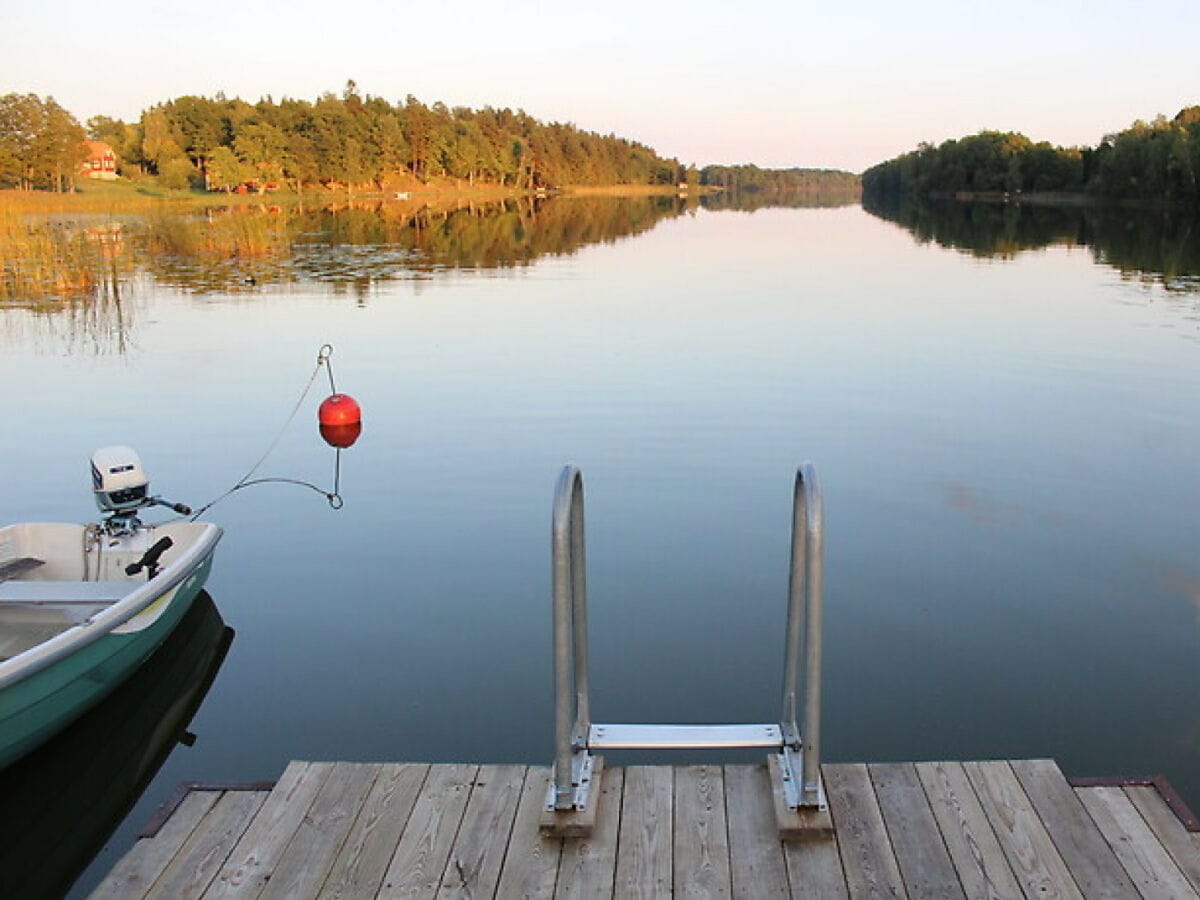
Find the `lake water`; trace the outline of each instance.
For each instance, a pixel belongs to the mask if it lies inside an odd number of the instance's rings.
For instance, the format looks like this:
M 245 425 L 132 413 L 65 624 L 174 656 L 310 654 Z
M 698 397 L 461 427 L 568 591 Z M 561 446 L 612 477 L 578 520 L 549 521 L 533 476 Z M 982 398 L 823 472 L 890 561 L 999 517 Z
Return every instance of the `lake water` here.
M 3 493 L 5 521 L 92 519 L 87 459 L 93 448 L 123 442 L 138 449 L 159 493 L 197 506 L 233 485 L 269 445 L 310 377 L 319 346 L 332 343 L 336 384 L 363 404 L 364 434 L 341 458 L 341 510 L 306 489 L 267 484 L 229 496 L 205 516 L 226 529 L 208 589 L 236 637 L 191 727 L 197 742 L 176 748 L 76 888 L 94 885 L 178 782 L 275 779 L 290 759 L 549 762 L 553 759 L 549 531 L 553 484 L 564 462 L 579 464 L 586 480 L 593 714 L 601 721 L 769 721 L 777 715 L 786 596 L 792 478 L 800 461 L 813 460 L 822 481 L 826 511 L 824 757 L 828 761 L 1055 757 L 1069 775 L 1166 774 L 1191 804 L 1200 806 L 1200 273 L 1193 236 L 1131 215 L 1001 208 L 880 218 L 857 207 L 718 210 L 664 200 L 566 200 L 411 217 L 386 211 L 238 214 L 180 225 L 128 220 L 94 230 L 109 265 L 85 299 L 10 298 L 0 310 L 0 378 L 6 386 Z M 260 473 L 333 485 L 335 455 L 318 437 L 314 413 L 328 386 L 320 380 Z

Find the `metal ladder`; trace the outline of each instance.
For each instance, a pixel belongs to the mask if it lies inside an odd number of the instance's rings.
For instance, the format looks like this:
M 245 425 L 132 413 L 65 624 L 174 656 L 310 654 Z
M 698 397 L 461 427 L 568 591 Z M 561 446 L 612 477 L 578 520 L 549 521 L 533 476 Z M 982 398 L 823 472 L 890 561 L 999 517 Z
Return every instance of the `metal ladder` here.
M 772 751 L 772 777 L 777 797 L 777 819 L 790 815 L 815 813 L 827 820 L 828 812 L 820 772 L 820 694 L 822 586 L 822 499 L 813 466 L 806 462 L 800 466 L 795 477 L 789 589 L 781 715 L 779 723 L 712 725 L 654 724 L 601 724 L 590 721 L 583 483 L 581 470 L 568 464 L 557 481 L 553 510 L 552 541 L 555 696 L 555 758 L 542 819 L 543 827 L 551 831 L 567 819 L 594 814 L 597 796 L 595 751 L 637 749 L 675 750 L 760 748 Z M 802 659 L 804 680 L 802 704 L 803 732 L 796 722 Z M 811 830 L 826 831 L 820 824 Z

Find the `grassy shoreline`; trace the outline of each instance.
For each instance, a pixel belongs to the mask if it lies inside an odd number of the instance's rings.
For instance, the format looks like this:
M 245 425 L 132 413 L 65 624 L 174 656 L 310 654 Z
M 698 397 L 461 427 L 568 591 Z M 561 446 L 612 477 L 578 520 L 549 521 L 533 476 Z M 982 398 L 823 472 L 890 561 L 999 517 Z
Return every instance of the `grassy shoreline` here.
M 191 190 L 169 190 L 158 185 L 155 179 L 149 177 L 115 182 L 88 182 L 77 186 L 76 192 L 0 190 L 0 211 L 21 214 L 72 212 L 136 212 L 156 210 L 237 206 L 284 205 L 357 201 L 412 202 L 421 205 L 465 201 L 489 202 L 522 197 L 543 196 L 547 193 L 489 184 L 473 184 L 452 179 L 407 185 L 400 192 L 394 188 L 349 191 L 319 187 L 307 188 L 300 193 L 290 190 L 245 194 Z M 548 192 L 550 196 L 601 196 L 626 197 L 679 194 L 679 188 L 674 185 L 570 185 Z M 692 190 L 695 194 L 715 192 L 720 188 L 702 187 Z

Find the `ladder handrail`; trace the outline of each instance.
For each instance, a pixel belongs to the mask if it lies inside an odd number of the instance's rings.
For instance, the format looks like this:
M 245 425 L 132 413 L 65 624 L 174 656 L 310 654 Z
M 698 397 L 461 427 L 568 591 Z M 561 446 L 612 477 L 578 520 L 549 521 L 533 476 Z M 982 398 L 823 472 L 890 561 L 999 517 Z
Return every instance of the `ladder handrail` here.
M 568 464 L 561 472 L 556 486 L 552 522 L 552 545 L 555 688 L 555 804 L 558 809 L 569 808 L 573 800 L 572 772 L 574 751 L 585 743 L 590 720 L 587 645 L 586 580 L 584 529 L 583 484 L 581 470 Z
M 794 482 L 791 556 L 790 561 L 788 617 L 785 641 L 785 664 L 781 721 L 785 741 L 798 751 L 803 744 L 802 765 L 802 795 L 815 802 L 819 785 L 823 579 L 823 510 L 821 493 L 813 463 L 805 461 L 798 469 Z M 803 732 L 797 726 L 797 698 L 801 664 L 804 676 Z
M 819 764 L 821 704 L 821 649 L 823 522 L 821 494 L 813 465 L 805 461 L 798 469 L 794 484 L 792 533 L 782 706 L 779 729 L 782 757 L 791 776 L 789 805 L 823 806 Z M 585 786 L 590 774 L 589 736 L 591 729 L 589 693 L 583 478 L 579 468 L 569 464 L 562 469 L 556 485 L 552 521 L 552 586 L 555 686 L 555 755 L 554 778 L 548 802 L 559 812 L 576 808 L 577 790 Z M 803 664 L 803 732 L 797 725 L 798 687 Z M 800 758 L 799 773 L 793 768 L 797 754 Z

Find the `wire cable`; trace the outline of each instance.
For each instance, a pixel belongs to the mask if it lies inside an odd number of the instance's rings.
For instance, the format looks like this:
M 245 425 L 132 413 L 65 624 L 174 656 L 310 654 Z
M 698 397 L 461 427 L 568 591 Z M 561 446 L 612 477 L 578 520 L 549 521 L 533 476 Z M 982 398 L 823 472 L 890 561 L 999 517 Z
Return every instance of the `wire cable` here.
M 315 367 L 302 392 L 289 414 L 265 451 L 247 472 L 234 485 L 214 499 L 202 506 L 190 516 L 190 521 L 195 521 L 204 513 L 235 492 L 254 484 L 267 483 L 289 483 L 307 487 L 325 496 L 334 510 L 342 507 L 342 501 L 335 482 L 335 490 L 331 493 L 311 483 L 293 479 L 278 477 L 268 477 L 252 479 L 252 477 L 275 450 L 287 429 L 295 418 L 308 396 L 322 368 L 327 368 L 331 389 L 336 393 L 332 370 L 331 358 L 333 351 L 332 344 L 322 345 L 318 353 Z

